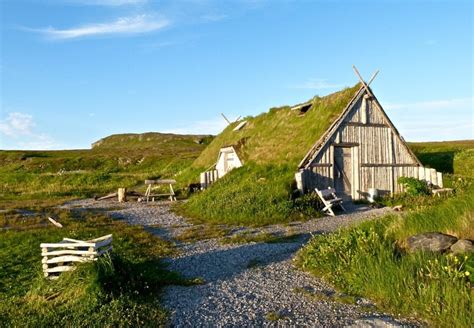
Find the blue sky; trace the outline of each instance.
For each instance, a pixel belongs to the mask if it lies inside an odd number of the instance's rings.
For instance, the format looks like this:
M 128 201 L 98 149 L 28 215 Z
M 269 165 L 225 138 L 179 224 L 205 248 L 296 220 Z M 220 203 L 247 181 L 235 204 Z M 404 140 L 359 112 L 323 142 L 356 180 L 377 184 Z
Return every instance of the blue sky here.
M 0 86 L 0 149 L 43 149 L 88 148 L 93 141 L 114 133 L 157 131 L 183 133 L 218 133 L 225 125 L 221 112 L 231 117 L 260 114 L 273 106 L 298 103 L 317 95 L 325 95 L 358 82 L 351 67 L 354 63 L 367 80 L 376 68 L 381 71 L 372 85 L 374 92 L 405 139 L 411 141 L 474 139 L 473 78 L 473 6 L 471 1 L 268 1 L 261 0 L 221 1 L 190 0 L 184 1 L 118 0 L 1 0 Z

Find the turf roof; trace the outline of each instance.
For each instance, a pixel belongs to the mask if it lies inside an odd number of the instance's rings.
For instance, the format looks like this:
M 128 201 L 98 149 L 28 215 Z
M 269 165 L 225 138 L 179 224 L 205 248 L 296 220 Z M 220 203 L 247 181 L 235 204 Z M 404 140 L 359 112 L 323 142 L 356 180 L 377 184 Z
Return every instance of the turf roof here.
M 297 166 L 311 147 L 326 131 L 339 116 L 352 98 L 360 88 L 360 83 L 354 86 L 323 97 L 315 97 L 309 101 L 313 104 L 310 110 L 303 115 L 297 110 L 292 111 L 290 106 L 270 109 L 268 113 L 263 113 L 255 117 L 247 117 L 248 124 L 242 129 L 238 131 L 232 131 L 238 123 L 234 123 L 226 127 L 224 131 L 218 135 L 193 163 L 194 168 L 207 168 L 216 162 L 221 147 L 233 145 L 238 149 L 239 157 L 246 162 L 254 162 L 258 164 L 288 164 Z

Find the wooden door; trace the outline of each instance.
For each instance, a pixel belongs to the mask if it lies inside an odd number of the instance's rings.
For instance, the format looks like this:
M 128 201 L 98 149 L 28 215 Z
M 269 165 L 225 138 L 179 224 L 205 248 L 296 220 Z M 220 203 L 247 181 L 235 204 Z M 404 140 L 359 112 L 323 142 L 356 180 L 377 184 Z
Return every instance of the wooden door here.
M 352 191 L 352 152 L 350 147 L 334 147 L 334 186 L 337 192 L 342 196 L 346 196 L 351 197 Z

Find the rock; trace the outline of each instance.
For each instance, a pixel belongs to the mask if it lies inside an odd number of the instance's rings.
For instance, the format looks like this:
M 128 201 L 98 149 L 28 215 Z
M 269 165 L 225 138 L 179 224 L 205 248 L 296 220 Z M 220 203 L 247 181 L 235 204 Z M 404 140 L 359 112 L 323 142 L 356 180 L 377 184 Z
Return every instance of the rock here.
M 424 233 L 412 236 L 408 238 L 408 247 L 410 251 L 417 251 L 419 250 L 435 252 L 443 252 L 449 249 L 457 240 L 457 238 L 453 236 L 441 233 L 433 232 Z
M 463 239 L 461 239 L 456 242 L 450 247 L 451 251 L 455 254 L 459 254 L 463 253 L 474 252 L 474 245 L 472 241 Z

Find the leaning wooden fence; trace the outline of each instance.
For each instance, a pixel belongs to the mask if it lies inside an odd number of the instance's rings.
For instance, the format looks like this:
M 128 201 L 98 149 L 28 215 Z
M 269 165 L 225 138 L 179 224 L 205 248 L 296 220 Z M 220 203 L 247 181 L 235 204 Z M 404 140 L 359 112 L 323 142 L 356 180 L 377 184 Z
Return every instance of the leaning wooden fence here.
M 62 242 L 56 243 L 40 243 L 41 251 L 44 276 L 54 279 L 62 272 L 70 271 L 75 269 L 75 264 L 80 262 L 95 261 L 100 256 L 112 250 L 112 234 L 85 241 L 67 238 L 63 238 Z

